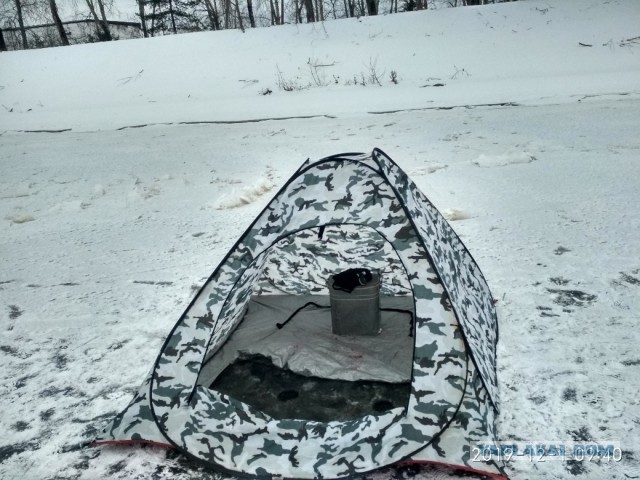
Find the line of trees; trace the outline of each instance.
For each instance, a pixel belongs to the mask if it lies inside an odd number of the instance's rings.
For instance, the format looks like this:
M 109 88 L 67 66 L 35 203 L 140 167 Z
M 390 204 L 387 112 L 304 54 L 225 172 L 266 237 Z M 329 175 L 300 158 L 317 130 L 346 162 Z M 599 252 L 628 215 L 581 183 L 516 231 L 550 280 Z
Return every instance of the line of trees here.
M 140 20 L 144 36 L 191 31 L 238 28 L 242 29 L 289 23 L 310 23 L 332 19 L 377 15 L 381 13 L 394 13 L 431 8 L 453 7 L 509 1 L 513 0 L 399 0 L 394 0 L 144 0 L 130 0 L 137 2 Z
M 289 23 L 310 23 L 330 19 L 345 18 L 435 8 L 485 4 L 512 0 L 128 0 L 137 4 L 137 15 L 143 37 L 207 30 L 242 29 Z M 114 12 L 113 0 L 2 0 L 0 7 L 0 51 L 7 49 L 3 29 L 18 33 L 23 50 L 41 45 L 31 45 L 26 32 L 35 24 L 54 24 L 59 38 L 59 44 L 69 45 L 69 38 L 59 14 L 57 1 L 69 1 L 74 9 L 76 18 L 87 19 L 95 23 L 96 41 L 109 41 L 114 39 L 108 16 Z
M 379 0 L 171 0 L 136 0 L 138 4 L 138 14 L 145 36 L 192 31 L 253 28 L 272 25 L 281 25 L 287 23 L 310 23 L 331 18 L 342 18 L 378 14 Z
M 36 39 L 33 33 L 34 28 L 53 25 L 57 35 L 57 44 L 69 45 L 68 25 L 62 21 L 59 11 L 58 0 L 2 0 L 0 4 L 0 50 L 7 50 L 7 42 L 5 38 L 5 32 L 17 30 L 21 49 L 36 48 L 43 45 L 42 39 Z M 95 40 L 102 41 L 114 39 L 109 25 L 108 14 L 113 11 L 113 0 L 71 0 L 71 6 L 75 13 L 76 18 L 87 18 L 95 22 L 97 34 Z

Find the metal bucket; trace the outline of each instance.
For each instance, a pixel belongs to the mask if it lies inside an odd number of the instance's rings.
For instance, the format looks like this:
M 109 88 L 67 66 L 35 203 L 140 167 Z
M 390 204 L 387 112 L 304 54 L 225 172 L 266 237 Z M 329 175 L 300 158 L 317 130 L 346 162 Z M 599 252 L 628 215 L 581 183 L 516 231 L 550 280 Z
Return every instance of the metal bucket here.
M 380 295 L 380 278 L 379 273 L 372 271 L 372 280 L 365 285 L 357 286 L 351 293 L 333 288 L 334 277 L 329 277 L 328 284 L 330 296 L 332 327 L 333 333 L 339 335 L 365 335 L 372 336 L 377 335 L 381 332 Z

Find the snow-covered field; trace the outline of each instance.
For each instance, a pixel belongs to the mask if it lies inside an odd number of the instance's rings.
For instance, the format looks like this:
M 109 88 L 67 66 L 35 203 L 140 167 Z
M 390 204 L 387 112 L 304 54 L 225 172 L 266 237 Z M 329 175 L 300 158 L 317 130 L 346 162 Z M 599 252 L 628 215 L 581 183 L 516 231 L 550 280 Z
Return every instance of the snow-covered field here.
M 164 339 L 194 293 L 253 218 L 303 160 L 348 151 L 386 150 L 450 219 L 480 265 L 498 301 L 500 319 L 499 378 L 503 408 L 498 424 L 503 440 L 620 442 L 624 454 L 621 463 L 511 461 L 508 469 L 514 479 L 640 479 L 640 333 L 640 42 L 640 3 L 633 1 L 563 1 L 557 0 L 438 11 L 239 32 L 224 32 L 0 54 L 0 253 L 0 475 L 1 479 L 216 478 L 162 448 L 86 448 L 98 429 L 124 407 L 150 367 Z M 374 61 L 383 85 L 347 85 L 353 75 L 366 78 Z M 299 90 L 288 92 L 277 88 L 278 71 Z M 302 116 L 314 117 L 234 123 L 223 122 Z M 61 133 L 28 133 L 24 130 L 67 130 Z M 333 66 L 309 69 L 307 61 Z M 390 70 L 397 71 L 399 84 L 390 82 Z

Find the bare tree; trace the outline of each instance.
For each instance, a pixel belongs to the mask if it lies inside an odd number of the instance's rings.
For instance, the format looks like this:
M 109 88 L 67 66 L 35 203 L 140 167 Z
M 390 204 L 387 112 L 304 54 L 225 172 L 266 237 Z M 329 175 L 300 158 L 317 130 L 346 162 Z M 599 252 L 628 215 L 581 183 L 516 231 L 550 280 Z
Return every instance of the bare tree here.
M 0 52 L 7 51 L 6 43 L 5 42 L 3 32 L 1 26 L 0 29 Z
M 348 12 L 347 16 L 350 17 L 355 17 L 356 15 L 355 8 L 356 6 L 355 1 L 357 0 L 347 0 L 348 2 Z
M 225 17 L 224 28 L 227 29 L 230 27 L 230 12 L 231 8 L 230 4 L 230 0 L 224 0 L 224 13 Z
M 61 41 L 63 45 L 69 45 L 69 41 L 63 25 L 61 20 L 59 16 L 57 5 L 55 0 L 49 0 L 49 6 L 53 20 L 53 21 L 56 26 Z
M 102 21 L 103 21 L 108 28 L 108 23 L 105 11 L 105 5 L 103 0 L 95 0 L 97 1 L 101 16 Z
M 277 0 L 269 0 L 270 4 L 271 21 L 271 25 L 276 25 L 280 24 L 280 21 L 278 9 L 278 5 Z
M 143 34 L 144 38 L 148 37 L 148 33 L 146 25 L 146 19 L 144 5 L 144 0 L 137 0 L 138 7 L 139 11 L 139 15 Z
M 210 22 L 212 30 L 220 30 L 219 17 L 218 12 L 216 7 L 215 0 L 213 4 L 210 0 L 204 0 L 205 5 Z
M 97 28 L 102 30 L 104 40 L 111 41 L 112 37 L 109 28 L 104 8 L 104 5 L 101 0 L 96 0 L 99 5 L 100 10 L 101 14 L 101 18 L 98 18 L 93 0 L 86 0 L 87 5 L 94 20 L 96 24 Z
M 372 16 L 373 15 L 377 15 L 378 11 L 378 1 L 376 0 L 366 0 L 367 8 L 368 15 Z
M 337 0 L 329 0 L 331 4 L 331 7 L 330 12 L 333 16 L 333 19 L 337 19 L 336 8 L 336 6 Z
M 22 8 L 21 0 L 15 0 L 16 13 L 19 26 L 20 30 L 23 47 L 24 49 L 28 49 L 28 44 L 24 22 Z
M 155 28 L 156 10 L 156 4 L 155 1 L 152 5 L 151 20 L 150 34 L 153 38 L 155 32 Z
M 175 14 L 172 0 L 169 0 L 169 10 L 171 21 L 173 32 L 175 34 L 177 34 L 177 30 L 175 20 Z
M 243 24 L 242 18 L 239 6 L 239 0 L 236 0 L 235 3 L 237 17 L 241 31 L 244 32 L 245 30 Z
M 302 21 L 301 12 L 303 7 L 299 0 L 294 0 L 294 6 L 295 12 L 294 11 L 295 20 L 295 24 L 302 23 Z
M 251 28 L 255 28 L 256 27 L 254 15 L 253 11 L 253 7 L 252 0 L 247 0 L 247 7 L 249 20 Z
M 315 22 L 314 8 L 313 1 L 314 0 L 303 0 L 306 12 L 307 23 L 308 22 L 309 23 Z

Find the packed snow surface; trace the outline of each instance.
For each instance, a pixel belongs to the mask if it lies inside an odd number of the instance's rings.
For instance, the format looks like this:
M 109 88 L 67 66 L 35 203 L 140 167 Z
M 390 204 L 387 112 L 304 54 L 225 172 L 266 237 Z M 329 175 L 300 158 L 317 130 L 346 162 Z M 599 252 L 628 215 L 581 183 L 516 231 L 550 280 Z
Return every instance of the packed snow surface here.
M 124 408 L 150 368 L 167 334 L 194 294 L 250 222 L 305 159 L 380 147 L 398 162 L 453 225 L 481 267 L 497 300 L 500 321 L 499 376 L 502 404 L 498 430 L 502 440 L 619 442 L 623 453 L 621 462 L 509 461 L 508 470 L 513 479 L 640 479 L 640 333 L 640 42 L 640 1 L 546 0 L 432 11 L 253 30 L 216 32 L 0 54 L 0 429 L 0 477 L 4 479 L 156 479 L 219 478 L 165 449 L 148 447 L 87 447 L 98 429 Z

